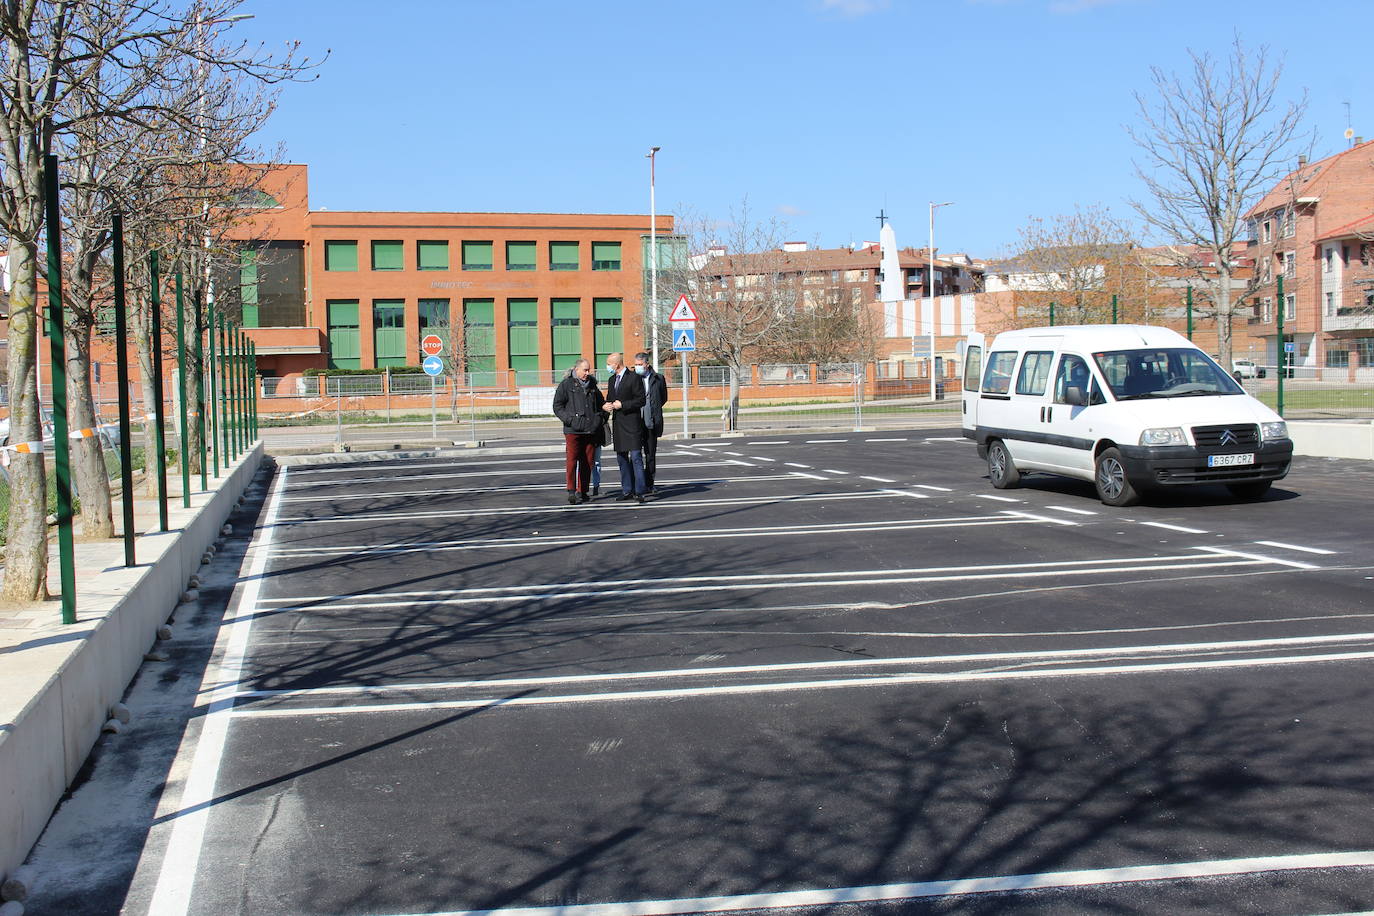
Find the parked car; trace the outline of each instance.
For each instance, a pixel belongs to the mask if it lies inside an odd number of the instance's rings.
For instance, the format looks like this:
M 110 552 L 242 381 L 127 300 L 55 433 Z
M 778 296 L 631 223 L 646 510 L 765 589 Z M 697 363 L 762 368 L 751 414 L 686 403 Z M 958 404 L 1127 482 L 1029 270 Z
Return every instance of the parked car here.
M 1265 378 L 1266 374 L 1265 368 L 1258 365 L 1249 359 L 1238 358 L 1232 360 L 1232 376 L 1238 379 L 1257 378 Z
M 979 456 L 986 459 L 991 483 L 999 489 L 1015 486 L 1024 472 L 1045 472 L 1093 482 L 1103 503 L 1114 506 L 1132 505 L 1149 489 L 1204 484 L 1224 484 L 1237 499 L 1257 499 L 1288 472 L 1294 446 L 1282 417 L 1249 395 L 1218 363 L 1173 330 L 1148 326 L 1100 325 L 1025 329 L 1001 333 L 988 345 L 983 334 L 969 333 L 962 410 L 964 435 L 977 443 Z

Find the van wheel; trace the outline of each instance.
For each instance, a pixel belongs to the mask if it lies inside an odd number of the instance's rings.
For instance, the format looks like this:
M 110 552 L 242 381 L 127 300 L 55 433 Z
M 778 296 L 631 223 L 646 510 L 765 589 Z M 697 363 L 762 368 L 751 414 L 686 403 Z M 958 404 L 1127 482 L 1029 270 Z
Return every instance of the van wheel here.
M 987 456 L 989 476 L 994 487 L 998 489 L 1008 489 L 1018 485 L 1020 478 L 1020 473 L 1014 464 L 1010 455 L 1002 441 L 994 439 L 988 443 Z
M 1107 448 L 1098 456 L 1095 467 L 1095 484 L 1099 498 L 1104 504 L 1117 507 L 1135 505 L 1140 499 L 1140 495 L 1131 483 L 1127 475 L 1121 454 L 1117 448 Z
M 1268 481 L 1253 482 L 1227 485 L 1227 489 L 1235 499 L 1251 501 L 1261 499 L 1270 489 L 1272 482 Z

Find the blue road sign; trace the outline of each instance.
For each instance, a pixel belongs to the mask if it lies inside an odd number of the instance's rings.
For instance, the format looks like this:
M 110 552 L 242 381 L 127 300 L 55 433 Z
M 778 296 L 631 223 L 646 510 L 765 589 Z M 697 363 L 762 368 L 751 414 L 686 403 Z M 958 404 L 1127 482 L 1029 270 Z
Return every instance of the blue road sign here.
M 696 328 L 675 328 L 673 332 L 673 347 L 674 351 L 682 352 L 695 351 L 696 347 Z
M 429 356 L 423 360 L 422 367 L 425 373 L 432 377 L 436 377 L 442 374 L 444 370 L 443 360 L 438 356 Z
M 1292 353 L 1296 351 L 1295 343 L 1291 342 L 1284 342 L 1284 351 L 1287 353 Z

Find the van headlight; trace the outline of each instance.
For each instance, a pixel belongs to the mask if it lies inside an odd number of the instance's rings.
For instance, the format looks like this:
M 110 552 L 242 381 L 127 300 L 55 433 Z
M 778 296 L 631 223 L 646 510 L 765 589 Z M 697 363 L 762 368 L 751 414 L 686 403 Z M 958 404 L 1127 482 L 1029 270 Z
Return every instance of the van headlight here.
M 1139 442 L 1143 446 L 1188 445 L 1182 428 L 1174 427 L 1171 428 L 1149 428 L 1142 431 Z
M 1286 422 L 1282 421 L 1261 423 L 1261 429 L 1262 437 L 1265 441 L 1288 438 L 1288 430 Z

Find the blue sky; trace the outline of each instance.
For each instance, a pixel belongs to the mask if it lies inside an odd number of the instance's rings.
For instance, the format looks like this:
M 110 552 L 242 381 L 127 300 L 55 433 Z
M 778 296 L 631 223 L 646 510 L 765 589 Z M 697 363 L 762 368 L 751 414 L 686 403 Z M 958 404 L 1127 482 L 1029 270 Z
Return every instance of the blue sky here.
M 1100 202 L 1124 218 L 1139 189 L 1125 126 L 1137 116 L 1133 93 L 1149 91 L 1149 68 L 1184 69 L 1189 49 L 1224 55 L 1236 33 L 1249 45 L 1266 44 L 1285 61 L 1284 92 L 1295 98 L 1306 89 L 1316 157 L 1343 149 L 1347 100 L 1355 133 L 1374 138 L 1374 94 L 1365 69 L 1374 5 L 1338 0 L 1304 8 L 1288 2 L 1215 3 L 1174 0 L 705 0 L 693 2 L 478 0 L 245 0 L 253 19 L 233 26 L 238 35 L 273 46 L 298 38 L 313 57 L 332 51 L 314 82 L 286 87 L 262 143 L 284 143 L 288 159 L 309 164 L 312 206 L 332 209 L 593 212 L 648 212 L 648 147 L 658 145 L 657 209 L 722 219 L 746 197 L 755 213 L 785 219 L 790 238 L 834 246 L 876 237 L 880 207 L 893 219 L 901 245 L 925 245 L 928 201 L 955 201 L 937 214 L 939 249 L 989 257 L 1005 252 L 1026 220 Z

